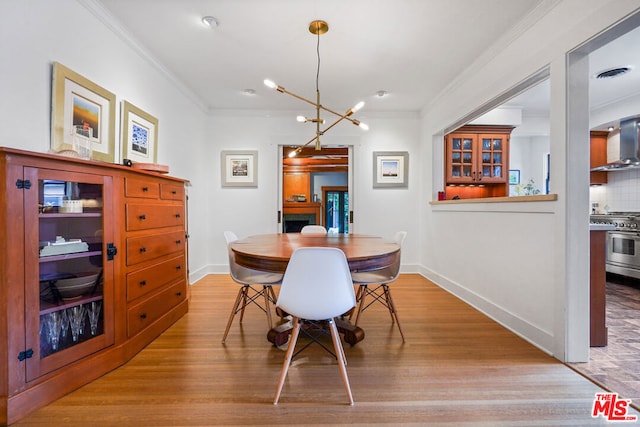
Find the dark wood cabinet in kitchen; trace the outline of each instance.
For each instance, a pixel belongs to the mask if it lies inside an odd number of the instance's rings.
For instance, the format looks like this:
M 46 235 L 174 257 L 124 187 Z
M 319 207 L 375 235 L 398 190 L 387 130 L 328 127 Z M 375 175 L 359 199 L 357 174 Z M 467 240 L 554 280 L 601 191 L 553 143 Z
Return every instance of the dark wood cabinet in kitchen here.
M 0 354 L 0 425 L 11 424 L 30 412 L 93 380 L 126 362 L 187 312 L 186 200 L 183 180 L 118 165 L 0 147 L 0 182 L 4 183 L 0 196 L 0 272 L 0 342 L 4 350 Z
M 590 131 L 590 167 L 593 168 L 607 164 L 607 141 L 608 131 Z M 599 171 L 595 172 L 590 172 L 590 185 L 597 185 L 606 184 L 608 181 L 608 173 L 605 171 Z
M 482 189 L 477 197 L 508 196 L 509 144 L 512 127 L 504 126 L 466 125 L 445 136 L 446 151 L 445 172 L 445 182 L 448 187 L 459 186 L 470 186 Z M 446 190 L 449 194 L 450 187 Z

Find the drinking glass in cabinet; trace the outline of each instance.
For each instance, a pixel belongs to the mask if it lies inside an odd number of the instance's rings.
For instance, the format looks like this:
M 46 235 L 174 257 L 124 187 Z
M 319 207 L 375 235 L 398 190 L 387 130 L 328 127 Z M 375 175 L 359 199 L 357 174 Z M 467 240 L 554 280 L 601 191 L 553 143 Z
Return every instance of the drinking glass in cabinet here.
M 471 150 L 472 148 L 472 139 L 465 138 L 463 141 L 463 149 L 466 150 Z
M 482 149 L 485 150 L 490 150 L 491 148 L 491 140 L 489 139 L 483 139 L 482 142 Z
M 496 150 L 501 150 L 502 148 L 502 143 L 501 145 L 502 140 L 500 139 L 494 139 L 493 142 L 493 149 Z
M 501 153 L 493 153 L 493 162 L 496 163 L 502 163 L 501 160 Z
M 460 150 L 461 148 L 461 139 L 459 138 L 453 138 L 452 148 L 455 150 Z
M 482 162 L 485 163 L 489 163 L 491 158 L 490 155 L 490 153 L 482 153 Z
M 91 335 L 96 335 L 99 318 L 101 307 L 101 301 L 92 301 L 88 313 L 89 318 Z
M 456 163 L 460 163 L 461 155 L 461 153 L 459 152 L 456 152 L 452 153 L 452 162 Z
M 83 328 L 85 313 L 85 309 L 83 305 L 79 305 L 70 308 L 70 323 L 72 335 L 72 339 L 74 342 L 78 342 L 79 337 L 83 332 Z
M 494 166 L 494 176 L 496 177 L 500 177 L 502 174 L 501 170 L 501 166 Z
M 463 153 L 463 163 L 472 163 L 472 154 L 470 153 Z

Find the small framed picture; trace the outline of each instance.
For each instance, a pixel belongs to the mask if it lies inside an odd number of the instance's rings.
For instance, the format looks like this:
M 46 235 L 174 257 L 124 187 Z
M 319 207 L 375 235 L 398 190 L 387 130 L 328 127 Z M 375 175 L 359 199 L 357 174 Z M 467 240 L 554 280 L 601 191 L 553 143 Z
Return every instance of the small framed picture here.
M 89 144 L 88 150 L 91 154 L 90 159 L 113 163 L 115 159 L 115 125 L 116 95 L 59 63 L 53 62 L 52 89 L 51 149 L 57 152 L 66 152 L 74 150 L 74 137 L 81 135 Z
M 520 170 L 509 170 L 509 185 L 515 185 L 520 184 Z
M 257 187 L 257 175 L 258 151 L 221 151 L 221 159 L 222 187 Z
M 401 188 L 408 188 L 408 168 L 409 152 L 373 152 L 373 188 L 388 188 L 392 187 Z
M 121 137 L 122 141 L 122 159 L 128 159 L 134 162 L 147 163 L 157 163 L 157 155 L 158 119 L 127 101 L 122 101 L 122 119 L 121 121 L 122 133 Z

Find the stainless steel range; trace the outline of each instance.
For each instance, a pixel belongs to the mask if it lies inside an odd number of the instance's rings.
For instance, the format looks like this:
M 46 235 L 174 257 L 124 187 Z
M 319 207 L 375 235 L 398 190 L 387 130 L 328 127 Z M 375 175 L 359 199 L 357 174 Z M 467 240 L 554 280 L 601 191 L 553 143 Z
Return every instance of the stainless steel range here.
M 590 218 L 591 223 L 598 224 L 609 224 L 615 227 L 615 231 L 609 231 L 607 235 L 607 252 L 606 271 L 609 272 L 640 279 L 640 212 L 614 212 L 607 215 L 591 215 Z

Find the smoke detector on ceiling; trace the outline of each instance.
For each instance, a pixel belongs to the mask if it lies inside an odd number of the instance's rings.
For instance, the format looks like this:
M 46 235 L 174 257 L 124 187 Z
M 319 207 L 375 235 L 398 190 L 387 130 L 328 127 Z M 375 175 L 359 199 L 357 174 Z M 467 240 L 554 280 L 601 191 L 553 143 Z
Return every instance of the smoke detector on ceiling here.
M 617 67 L 604 70 L 600 72 L 596 73 L 594 77 L 597 79 L 605 79 L 617 77 L 628 73 L 632 70 L 632 66 L 626 66 L 622 67 Z

